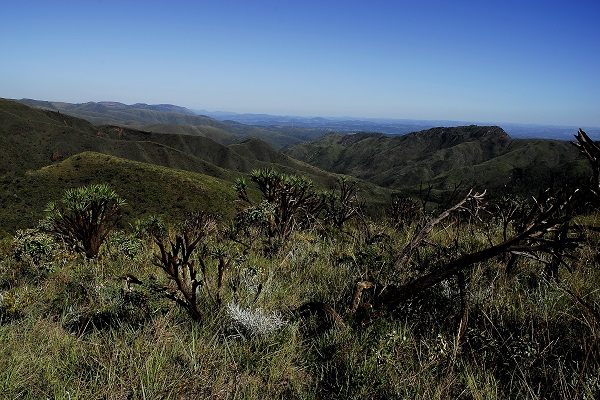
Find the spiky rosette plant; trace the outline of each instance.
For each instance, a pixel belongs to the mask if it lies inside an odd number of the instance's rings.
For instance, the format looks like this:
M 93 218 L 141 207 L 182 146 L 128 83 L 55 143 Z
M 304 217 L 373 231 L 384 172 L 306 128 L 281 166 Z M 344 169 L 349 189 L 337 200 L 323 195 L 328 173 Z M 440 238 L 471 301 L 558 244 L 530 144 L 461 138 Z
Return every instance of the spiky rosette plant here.
M 240 200 L 250 206 L 246 210 L 245 215 L 241 215 L 239 219 L 255 223 L 262 220 L 261 226 L 265 228 L 270 248 L 274 249 L 276 245 L 285 242 L 293 231 L 301 225 L 317 215 L 322 209 L 324 205 L 324 198 L 314 190 L 313 182 L 302 176 L 290 175 L 271 169 L 260 169 L 251 171 L 250 178 L 257 186 L 263 197 L 263 203 L 258 205 L 252 201 L 247 191 L 246 181 L 242 179 L 236 181 L 234 187 Z
M 60 236 L 65 240 L 73 244 L 77 250 L 85 253 L 86 257 L 91 259 L 97 257 L 101 246 L 111 231 L 117 224 L 122 216 L 121 211 L 125 202 L 108 184 L 93 184 L 86 186 L 67 190 L 59 201 L 49 203 L 46 209 L 46 217 L 42 222 L 43 228 Z

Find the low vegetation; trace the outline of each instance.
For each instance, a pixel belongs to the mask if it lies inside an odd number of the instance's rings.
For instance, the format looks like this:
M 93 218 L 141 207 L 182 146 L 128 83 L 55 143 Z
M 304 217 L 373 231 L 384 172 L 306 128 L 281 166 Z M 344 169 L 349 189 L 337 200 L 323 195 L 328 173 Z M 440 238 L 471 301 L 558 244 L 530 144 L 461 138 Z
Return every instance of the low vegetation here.
M 47 216 L 41 223 L 44 229 L 55 234 L 63 240 L 69 243 L 82 252 L 90 259 L 97 257 L 101 246 L 110 234 L 111 230 L 115 228 L 121 217 L 121 209 L 125 203 L 114 190 L 105 184 L 95 184 L 87 187 L 77 188 L 66 191 L 62 199 L 58 202 L 51 202 L 46 208 Z
M 580 131 L 579 148 L 592 165 L 591 186 L 544 192 L 532 199 L 514 197 L 491 201 L 486 194 L 472 191 L 455 196 L 447 206 L 436 209 L 416 199 L 397 197 L 385 217 L 365 218 L 355 186 L 344 178 L 329 192 L 316 191 L 307 179 L 271 170 L 257 170 L 228 190 L 240 198 L 236 218 L 199 212 L 167 220 L 152 215 L 125 225 L 115 225 L 123 202 L 112 187 L 92 185 L 70 190 L 49 210 L 47 222 L 20 231 L 0 243 L 0 392 L 3 398 L 412 398 L 592 398 L 600 396 L 600 286 L 598 165 L 600 149 Z M 97 240 L 92 253 L 82 232 L 95 232 Z

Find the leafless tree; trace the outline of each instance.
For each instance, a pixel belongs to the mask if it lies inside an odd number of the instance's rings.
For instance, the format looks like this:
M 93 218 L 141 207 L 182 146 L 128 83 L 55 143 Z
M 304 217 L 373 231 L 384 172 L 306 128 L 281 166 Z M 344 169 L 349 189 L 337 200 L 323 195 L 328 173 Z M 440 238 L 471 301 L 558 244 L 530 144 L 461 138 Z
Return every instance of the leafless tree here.
M 568 265 L 566 261 L 572 257 L 571 252 L 578 247 L 583 238 L 580 231 L 571 223 L 577 208 L 586 198 L 586 189 L 576 189 L 557 192 L 549 189 L 540 194 L 527 212 L 517 213 L 517 207 L 513 205 L 498 208 L 502 213 L 502 225 L 501 240 L 495 243 L 491 238 L 488 246 L 480 250 L 466 254 L 458 254 L 450 260 L 442 260 L 439 265 L 432 266 L 427 272 L 413 280 L 401 285 L 386 285 L 373 282 L 358 282 L 351 310 L 357 310 L 364 290 L 373 290 L 374 302 L 388 309 L 395 309 L 403 302 L 422 293 L 437 284 L 457 275 L 461 292 L 461 299 L 465 300 L 465 274 L 472 266 L 500 255 L 507 254 L 516 257 L 525 257 L 546 264 L 546 273 L 558 280 L 558 270 L 561 265 Z M 465 209 L 468 204 L 475 205 L 483 199 L 483 194 L 470 192 L 453 205 L 429 220 L 408 244 L 400 251 L 393 268 L 398 271 L 406 267 L 416 249 L 425 242 L 428 235 L 435 227 L 454 213 Z M 580 129 L 575 144 L 590 162 L 592 169 L 592 182 L 590 192 L 598 199 L 600 195 L 600 148 Z M 508 225 L 513 225 L 509 233 Z
M 207 275 L 206 265 L 203 257 L 191 258 L 203 242 L 216 228 L 216 221 L 210 216 L 204 213 L 199 213 L 193 215 L 182 224 L 181 232 L 176 234 L 174 239 L 168 239 L 168 244 L 162 236 L 155 236 L 154 239 L 161 253 L 155 255 L 155 265 L 162 269 L 170 280 L 176 284 L 175 288 L 168 286 L 162 288 L 165 296 L 174 301 L 188 311 L 192 318 L 199 322 L 202 318 L 203 314 L 198 301 L 199 290 L 203 284 Z

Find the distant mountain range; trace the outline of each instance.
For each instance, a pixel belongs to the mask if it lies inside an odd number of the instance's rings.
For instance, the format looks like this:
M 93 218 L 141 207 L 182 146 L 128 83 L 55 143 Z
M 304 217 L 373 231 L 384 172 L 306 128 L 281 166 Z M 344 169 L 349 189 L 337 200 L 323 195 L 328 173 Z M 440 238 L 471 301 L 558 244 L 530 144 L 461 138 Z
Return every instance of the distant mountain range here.
M 94 102 L 90 102 L 78 104 L 74 103 L 58 102 L 44 101 L 29 99 L 22 99 L 18 101 L 32 107 L 44 108 L 57 111 L 64 110 L 78 110 L 102 113 L 112 110 L 116 111 L 121 110 L 142 109 L 161 112 L 177 113 L 191 115 L 198 115 L 195 112 L 184 107 L 168 104 L 162 104 L 150 105 L 143 103 L 137 103 L 132 105 L 128 105 L 123 103 L 110 101 Z
M 251 137 L 260 138 L 278 149 L 312 140 L 331 132 L 344 133 L 376 132 L 391 135 L 402 135 L 437 127 L 451 127 L 471 125 L 499 125 L 513 138 L 535 138 L 542 139 L 571 140 L 579 128 L 584 128 L 592 139 L 600 140 L 600 127 L 566 126 L 506 123 L 486 123 L 467 121 L 337 117 L 306 117 L 199 110 L 194 110 L 171 104 L 150 105 L 142 103 L 128 105 L 118 102 L 89 102 L 81 104 L 22 99 L 18 102 L 34 107 L 58 111 L 87 120 L 96 124 L 111 124 L 124 125 L 155 132 L 173 133 L 206 136 L 224 144 L 229 144 L 245 140 Z
M 257 126 L 272 127 L 280 127 L 289 126 L 322 130 L 330 132 L 343 133 L 375 132 L 393 135 L 401 135 L 437 127 L 452 127 L 476 124 L 481 125 L 500 125 L 512 138 L 537 138 L 563 140 L 573 140 L 573 136 L 579 128 L 584 128 L 592 139 L 600 140 L 600 127 L 566 126 L 508 123 L 484 123 L 472 121 L 430 120 L 375 118 L 329 117 L 314 117 L 280 116 L 265 114 L 243 114 L 228 112 L 212 112 L 204 110 L 193 110 L 196 112 L 219 120 L 230 121 Z
M 267 142 L 272 146 L 279 149 L 290 145 L 317 138 L 328 132 L 317 128 L 273 127 L 253 126 L 231 121 L 221 121 L 204 115 L 200 115 L 183 107 L 168 104 L 150 105 L 140 103 L 131 105 L 115 102 L 90 102 L 78 104 L 61 102 L 55 102 L 27 99 L 16 100 L 31 107 L 46 109 L 59 112 L 72 116 L 84 119 L 94 124 L 111 124 L 130 127 L 142 130 L 160 133 L 174 133 L 209 137 L 223 144 L 239 143 L 250 138 L 258 138 Z
M 362 197 L 372 209 L 381 211 L 393 191 L 412 196 L 418 195 L 421 188 L 430 186 L 435 196 L 442 196 L 456 187 L 486 189 L 492 197 L 513 192 L 530 195 L 551 182 L 565 184 L 587 178 L 589 167 L 568 141 L 511 138 L 501 127 L 474 125 L 432 128 L 402 135 L 366 132 L 354 133 L 334 133 L 313 126 L 327 124 L 328 119 L 311 119 L 313 128 L 280 125 L 267 127 L 246 125 L 239 122 L 221 121 L 170 105 L 125 104 L 113 102 L 75 104 L 32 100 L 13 101 L 0 98 L 0 230 L 31 226 L 40 216 L 47 202 L 56 198 L 64 189 L 98 181 L 110 183 L 131 204 L 131 217 L 154 213 L 176 217 L 187 211 L 202 209 L 227 215 L 233 214 L 235 198 L 231 184 L 238 178 L 257 168 L 273 168 L 287 173 L 306 175 L 322 189 L 332 186 L 338 174 L 354 177 L 359 185 Z M 272 121 L 268 115 L 255 120 Z

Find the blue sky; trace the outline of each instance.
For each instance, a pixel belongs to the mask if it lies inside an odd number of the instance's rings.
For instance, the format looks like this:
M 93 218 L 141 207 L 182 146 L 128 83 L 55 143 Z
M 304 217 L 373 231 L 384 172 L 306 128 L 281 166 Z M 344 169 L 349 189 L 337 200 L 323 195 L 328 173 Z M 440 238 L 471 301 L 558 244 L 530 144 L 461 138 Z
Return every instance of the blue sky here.
M 70 1 L 19 1 L 3 1 L 0 7 L 0 97 L 79 102 L 111 100 L 127 103 L 171 103 L 197 109 L 289 115 L 373 117 L 552 124 L 600 127 L 600 1 L 513 1 L 509 0 L 449 1 L 310 1 L 215 1 L 122 1 L 100 0 Z

